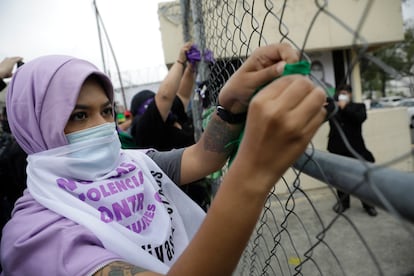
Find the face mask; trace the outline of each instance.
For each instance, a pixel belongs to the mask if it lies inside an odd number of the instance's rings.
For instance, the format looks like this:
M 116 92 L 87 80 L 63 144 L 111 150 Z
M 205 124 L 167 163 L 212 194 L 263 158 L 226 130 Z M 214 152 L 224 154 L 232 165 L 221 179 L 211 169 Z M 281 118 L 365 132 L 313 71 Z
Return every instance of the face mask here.
M 343 101 L 348 103 L 350 99 L 349 96 L 344 94 L 340 94 L 338 97 L 339 102 L 340 101 Z
M 115 127 L 115 123 L 106 123 L 95 127 L 71 133 L 66 136 L 72 149 L 67 155 L 68 159 L 66 163 L 68 170 L 72 170 L 74 175 L 76 175 L 81 179 L 91 179 L 98 178 L 113 170 L 119 160 L 121 145 Z
M 91 139 L 104 137 L 109 136 L 113 134 L 115 130 L 115 123 L 105 123 L 94 127 L 90 128 L 70 133 L 70 134 L 66 135 L 69 144 L 73 144 L 79 142 L 86 141 Z

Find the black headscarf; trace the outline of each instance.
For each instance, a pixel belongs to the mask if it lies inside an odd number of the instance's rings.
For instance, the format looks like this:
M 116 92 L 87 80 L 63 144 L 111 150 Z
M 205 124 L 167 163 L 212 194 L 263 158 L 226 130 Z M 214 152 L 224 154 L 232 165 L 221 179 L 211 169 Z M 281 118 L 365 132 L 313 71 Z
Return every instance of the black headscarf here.
M 140 116 L 142 113 L 140 114 L 139 113 L 145 109 L 144 104 L 147 100 L 152 99 L 154 98 L 155 94 L 153 91 L 149 90 L 143 90 L 135 94 L 131 101 L 130 111 L 131 111 L 132 116 L 136 117 L 138 113 Z

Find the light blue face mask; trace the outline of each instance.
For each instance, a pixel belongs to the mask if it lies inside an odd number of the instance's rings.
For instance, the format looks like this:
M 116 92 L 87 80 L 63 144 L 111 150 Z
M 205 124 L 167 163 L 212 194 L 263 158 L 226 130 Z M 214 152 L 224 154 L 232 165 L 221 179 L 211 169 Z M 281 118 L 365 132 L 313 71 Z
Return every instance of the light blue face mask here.
M 69 144 L 73 144 L 79 142 L 85 141 L 96 138 L 100 138 L 113 135 L 115 130 L 115 123 L 113 122 L 111 123 L 106 123 L 90 128 L 74 132 L 71 133 L 66 135 Z
M 81 179 L 87 180 L 99 178 L 114 169 L 118 163 L 121 146 L 115 127 L 115 123 L 105 123 L 98 126 L 75 132 L 66 135 L 68 141 L 71 146 L 72 150 L 67 153 L 67 158 L 66 162 L 67 170 Z

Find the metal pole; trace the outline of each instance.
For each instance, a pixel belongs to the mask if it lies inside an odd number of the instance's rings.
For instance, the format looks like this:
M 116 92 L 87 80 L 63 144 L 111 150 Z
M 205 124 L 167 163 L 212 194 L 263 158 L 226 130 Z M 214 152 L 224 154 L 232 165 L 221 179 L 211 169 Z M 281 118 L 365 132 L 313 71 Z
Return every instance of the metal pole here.
M 294 167 L 306 174 L 347 193 L 351 194 L 366 202 L 384 209 L 390 212 L 394 210 L 402 217 L 414 223 L 414 174 L 400 171 L 385 167 L 381 167 L 355 159 L 317 150 L 308 150 L 295 162 Z
M 180 1 L 181 9 L 182 22 L 183 30 L 183 34 L 184 42 L 187 42 L 191 40 L 192 38 L 191 39 L 190 24 L 189 26 L 190 20 L 190 1 L 188 0 L 182 0 Z
M 96 0 L 94 0 L 93 3 L 95 9 L 95 13 L 97 28 L 99 41 L 101 56 L 103 68 L 103 70 L 107 75 L 108 73 L 106 68 L 106 64 L 104 54 L 102 38 L 102 36 L 99 21 L 99 12 L 97 7 Z
M 126 98 L 123 84 L 119 66 L 117 61 L 116 56 L 107 32 L 101 16 L 98 10 L 98 8 L 95 2 L 94 1 L 95 6 L 95 10 L 96 12 L 98 25 L 101 24 L 106 38 L 107 38 L 108 45 L 110 49 L 112 55 L 114 59 L 114 61 L 116 68 L 119 81 L 120 85 L 121 92 L 123 100 L 124 107 L 126 108 L 127 106 Z
M 194 36 L 195 42 L 198 46 L 201 52 L 201 61 L 199 62 L 197 70 L 198 70 L 198 83 L 202 83 L 208 79 L 209 75 L 209 71 L 208 64 L 204 58 L 204 53 L 206 49 L 205 33 L 203 17 L 202 12 L 202 0 L 191 0 L 191 7 L 193 20 Z M 195 140 L 198 141 L 201 135 L 202 129 L 202 118 L 201 114 L 202 110 L 200 95 L 198 93 L 194 93 L 192 99 L 192 107 L 195 135 Z

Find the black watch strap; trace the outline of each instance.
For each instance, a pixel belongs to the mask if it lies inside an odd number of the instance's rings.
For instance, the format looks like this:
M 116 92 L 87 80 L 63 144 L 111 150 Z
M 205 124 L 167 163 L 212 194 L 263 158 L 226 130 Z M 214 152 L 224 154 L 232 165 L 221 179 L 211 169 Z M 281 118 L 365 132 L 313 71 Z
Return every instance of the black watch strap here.
M 217 105 L 216 110 L 217 115 L 224 121 L 230 124 L 240 124 L 245 122 L 247 117 L 247 112 L 236 114 L 234 114 L 230 112 L 225 109 L 220 105 Z

